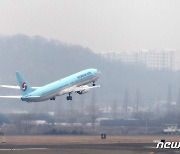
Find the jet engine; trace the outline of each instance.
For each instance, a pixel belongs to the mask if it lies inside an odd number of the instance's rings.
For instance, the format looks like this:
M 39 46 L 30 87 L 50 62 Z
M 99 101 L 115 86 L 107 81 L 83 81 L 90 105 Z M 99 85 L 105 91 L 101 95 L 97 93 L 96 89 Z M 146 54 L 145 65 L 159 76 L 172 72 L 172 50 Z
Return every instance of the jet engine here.
M 86 88 L 84 90 L 78 91 L 76 92 L 79 94 L 83 94 L 89 92 L 90 88 L 87 88 L 87 86 L 83 86 Z

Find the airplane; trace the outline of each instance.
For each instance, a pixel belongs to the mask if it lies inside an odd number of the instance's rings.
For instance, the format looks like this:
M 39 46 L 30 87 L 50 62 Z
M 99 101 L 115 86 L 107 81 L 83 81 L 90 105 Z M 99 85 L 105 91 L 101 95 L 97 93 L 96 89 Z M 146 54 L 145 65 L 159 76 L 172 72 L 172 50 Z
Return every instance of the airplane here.
M 0 96 L 0 98 L 19 98 L 23 101 L 30 102 L 39 102 L 49 100 L 55 100 L 56 96 L 65 95 L 63 94 L 68 94 L 67 98 L 65 98 L 69 101 L 73 100 L 71 94 L 74 93 L 82 94 L 86 93 L 91 89 L 100 87 L 100 85 L 95 86 L 95 82 L 100 76 L 101 72 L 96 69 L 92 68 L 90 68 L 71 75 L 51 83 L 41 87 L 31 87 L 30 85 L 25 79 L 21 73 L 17 71 L 16 74 L 19 86 L 5 85 L 0 85 L 0 86 L 5 88 L 20 89 L 22 95 L 20 96 Z M 89 83 L 93 83 L 92 86 L 88 86 Z

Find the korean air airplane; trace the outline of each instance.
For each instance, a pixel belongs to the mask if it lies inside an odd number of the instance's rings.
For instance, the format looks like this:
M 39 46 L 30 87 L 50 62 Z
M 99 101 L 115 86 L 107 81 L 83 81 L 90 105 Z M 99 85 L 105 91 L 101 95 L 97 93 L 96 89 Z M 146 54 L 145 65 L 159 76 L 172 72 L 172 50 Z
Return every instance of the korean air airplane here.
M 20 72 L 16 72 L 16 76 L 18 81 L 19 86 L 4 85 L 0 85 L 1 87 L 17 89 L 20 89 L 22 96 L 0 96 L 0 98 L 21 98 L 22 101 L 31 102 L 39 102 L 49 100 L 55 100 L 56 96 L 65 95 L 63 94 L 68 94 L 67 99 L 68 100 L 72 100 L 72 98 L 71 94 L 74 93 L 83 94 L 87 92 L 91 89 L 100 87 L 100 85 L 95 86 L 95 81 L 99 78 L 101 73 L 96 69 L 90 68 L 92 69 L 87 69 L 69 76 L 56 81 L 52 83 L 46 85 L 42 87 L 31 87 L 30 85 L 25 79 Z M 89 83 L 92 83 L 92 86 L 88 86 Z

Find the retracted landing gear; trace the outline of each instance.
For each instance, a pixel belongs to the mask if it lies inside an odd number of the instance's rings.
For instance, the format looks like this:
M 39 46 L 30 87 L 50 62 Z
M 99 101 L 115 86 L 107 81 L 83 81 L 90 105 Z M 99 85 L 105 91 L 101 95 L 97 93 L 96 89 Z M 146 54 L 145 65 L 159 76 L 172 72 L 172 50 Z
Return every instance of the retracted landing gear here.
M 72 96 L 69 95 L 71 94 L 70 92 L 68 97 L 67 95 L 67 100 L 72 100 Z

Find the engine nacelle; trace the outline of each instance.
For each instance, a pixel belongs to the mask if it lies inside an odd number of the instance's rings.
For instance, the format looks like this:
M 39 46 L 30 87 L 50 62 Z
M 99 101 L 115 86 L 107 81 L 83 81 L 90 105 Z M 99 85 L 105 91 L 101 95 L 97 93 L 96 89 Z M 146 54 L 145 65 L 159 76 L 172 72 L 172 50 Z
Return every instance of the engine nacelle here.
M 86 90 L 78 91 L 76 92 L 79 94 L 83 94 L 89 92 L 90 89 L 84 89 Z

